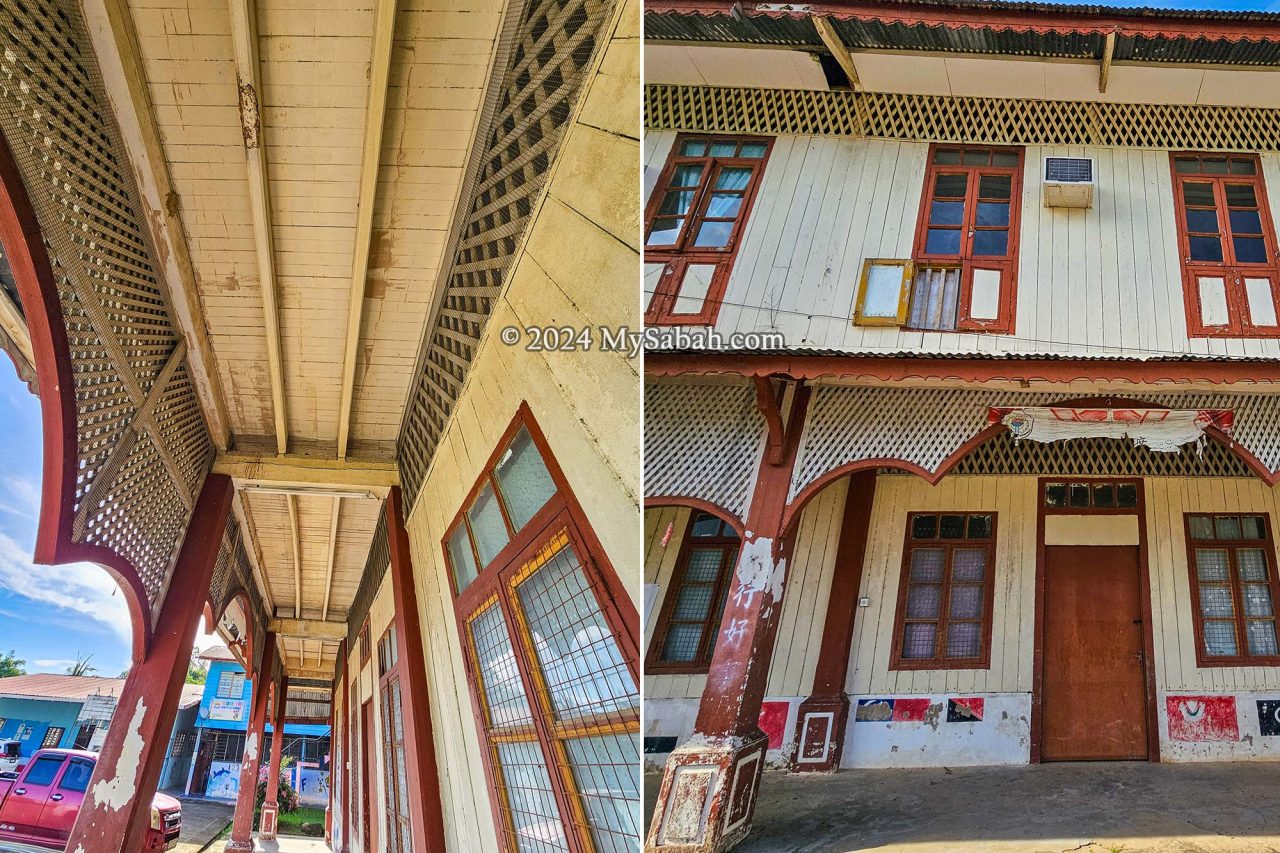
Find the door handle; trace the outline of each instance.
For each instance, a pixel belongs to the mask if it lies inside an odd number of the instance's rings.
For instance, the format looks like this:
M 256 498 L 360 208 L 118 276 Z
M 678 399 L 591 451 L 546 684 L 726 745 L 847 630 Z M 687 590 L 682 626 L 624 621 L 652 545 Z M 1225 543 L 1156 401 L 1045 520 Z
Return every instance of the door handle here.
M 26 793 L 26 788 L 15 788 L 14 791 L 15 794 L 22 795 Z
M 63 796 L 59 794 L 54 794 L 49 798 L 54 801 L 61 801 L 63 798 Z

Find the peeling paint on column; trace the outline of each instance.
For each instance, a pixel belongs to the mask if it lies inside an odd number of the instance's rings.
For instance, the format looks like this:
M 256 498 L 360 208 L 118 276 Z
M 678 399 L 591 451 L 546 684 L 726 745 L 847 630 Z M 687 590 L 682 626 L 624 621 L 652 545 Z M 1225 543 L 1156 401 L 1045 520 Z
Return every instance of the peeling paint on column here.
M 258 732 L 251 732 L 246 739 L 244 755 L 246 762 L 255 762 L 258 758 Z
M 774 560 L 773 548 L 774 540 L 768 537 L 760 537 L 755 539 L 747 538 L 744 542 L 735 572 L 739 583 L 749 591 L 766 592 L 777 600 L 782 594 L 786 573 L 786 559 Z
M 140 698 L 130 721 L 115 768 L 115 776 L 111 779 L 101 779 L 91 788 L 94 801 L 114 811 L 118 811 L 127 806 L 136 795 L 136 782 L 144 744 L 142 725 L 146 710 L 145 701 Z

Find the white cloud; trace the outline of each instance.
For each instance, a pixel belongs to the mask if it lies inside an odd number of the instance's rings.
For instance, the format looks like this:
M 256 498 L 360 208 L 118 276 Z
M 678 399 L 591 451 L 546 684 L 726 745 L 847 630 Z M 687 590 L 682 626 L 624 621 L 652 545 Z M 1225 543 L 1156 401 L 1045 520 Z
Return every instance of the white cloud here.
M 48 672 L 61 672 L 77 662 L 73 659 L 38 659 L 30 662 L 31 665 L 34 670 Z
M 32 565 L 28 551 L 6 534 L 0 531 L 0 586 L 34 601 L 46 603 L 72 612 L 107 627 L 128 644 L 132 642 L 132 625 L 124 595 L 114 580 L 105 569 L 87 562 L 48 567 Z

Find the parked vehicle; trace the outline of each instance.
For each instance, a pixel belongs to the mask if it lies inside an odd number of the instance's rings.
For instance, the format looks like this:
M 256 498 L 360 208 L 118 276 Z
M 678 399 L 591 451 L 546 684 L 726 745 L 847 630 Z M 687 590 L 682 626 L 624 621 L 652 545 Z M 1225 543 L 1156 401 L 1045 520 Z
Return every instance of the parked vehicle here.
M 8 771 L 15 772 L 21 769 L 22 763 L 21 749 L 19 741 L 11 740 L 0 740 L 0 772 Z
M 97 755 L 91 752 L 67 749 L 41 749 L 34 754 L 22 770 L 0 772 L 0 845 L 8 841 L 22 842 L 46 849 L 63 850 L 96 765 Z M 181 805 L 176 799 L 157 792 L 152 802 L 150 827 L 146 834 L 141 853 L 167 850 L 176 846 L 181 828 Z

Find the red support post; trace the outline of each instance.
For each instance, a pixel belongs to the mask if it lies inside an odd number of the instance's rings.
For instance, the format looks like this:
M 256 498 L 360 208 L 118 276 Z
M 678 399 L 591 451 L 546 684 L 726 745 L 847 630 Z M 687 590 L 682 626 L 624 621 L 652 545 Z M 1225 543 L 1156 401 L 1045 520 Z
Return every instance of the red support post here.
M 288 691 L 288 676 L 283 676 L 276 688 L 272 738 L 272 745 L 265 796 L 260 816 L 258 833 L 261 840 L 275 840 L 277 836 L 278 802 L 279 785 L 283 745 L 285 738 L 284 732 Z
M 849 474 L 843 519 L 812 692 L 798 707 L 794 752 L 789 766 L 792 772 L 829 772 L 837 769 L 841 758 L 850 705 L 844 686 L 850 657 L 857 599 L 861 581 L 877 477 L 874 469 Z
M 224 847 L 224 851 L 244 851 L 251 853 L 255 849 L 252 835 L 256 793 L 261 757 L 261 748 L 264 737 L 269 693 L 269 680 L 276 655 L 276 635 L 272 632 L 267 632 L 262 652 L 260 670 L 254 680 L 251 701 L 251 711 L 240 772 L 238 796 L 234 816 L 231 836 Z
M 233 489 L 229 476 L 208 474 L 194 509 L 150 644 L 142 660 L 135 662 L 120 696 L 114 718 L 98 758 L 92 784 L 86 792 L 65 849 L 75 852 L 141 850 L 151 821 L 152 799 L 157 789 L 193 647 L 194 640 L 230 512 Z
M 403 730 L 406 753 L 406 772 L 411 825 L 415 850 L 445 850 L 445 838 L 442 806 L 431 719 L 430 700 L 408 535 L 404 525 L 402 492 L 398 486 L 391 488 L 385 504 L 390 560 L 390 569 L 396 616 L 394 620 L 399 656 Z
M 780 417 L 784 395 L 758 388 L 760 407 L 777 406 L 779 411 L 763 413 L 771 433 L 768 445 L 778 449 L 761 459 L 745 526 L 746 530 L 722 618 L 721 626 L 691 739 L 668 757 L 645 850 L 708 853 L 730 849 L 748 834 L 769 741 L 758 724 L 780 613 L 791 545 L 784 525 L 790 485 L 809 396 L 807 387 L 795 382 L 787 418 Z
M 338 805 L 341 811 L 340 835 L 336 853 L 348 853 L 350 846 L 352 787 L 351 731 L 348 722 L 350 717 L 348 680 L 349 652 L 346 639 L 339 646 L 338 662 L 341 667 L 341 685 L 342 713 L 338 714 L 336 701 L 333 713 L 335 724 L 341 726 L 342 738 L 341 764 L 330 771 L 338 773 L 341 780 L 342 798 Z

